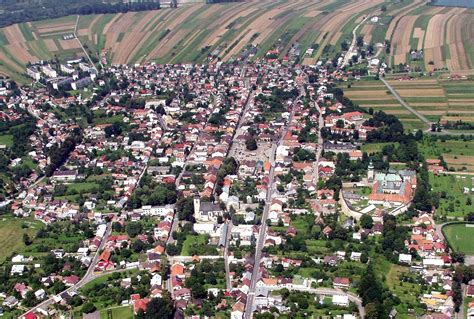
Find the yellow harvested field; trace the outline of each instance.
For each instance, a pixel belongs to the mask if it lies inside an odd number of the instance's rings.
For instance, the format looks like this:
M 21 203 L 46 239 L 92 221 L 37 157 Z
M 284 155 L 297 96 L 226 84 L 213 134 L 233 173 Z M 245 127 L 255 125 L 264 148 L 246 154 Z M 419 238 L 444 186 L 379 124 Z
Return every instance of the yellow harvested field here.
M 460 165 L 466 164 L 467 165 L 474 165 L 474 156 L 458 155 L 454 155 L 447 153 L 443 153 L 443 157 L 445 161 L 449 164 L 450 163 Z
M 373 24 L 365 24 L 361 30 L 361 34 L 362 34 L 364 38 L 364 42 L 369 43 L 370 43 L 372 38 L 372 34 L 373 30 L 377 27 Z
M 382 111 L 388 114 L 397 115 L 404 115 L 411 114 L 411 112 L 405 109 L 385 109 Z
M 345 95 L 347 95 L 351 97 L 386 97 L 391 95 L 385 91 L 381 90 L 360 90 L 358 91 L 349 91 L 345 92 Z
M 447 107 L 448 105 L 449 104 L 445 102 L 431 103 L 432 102 L 428 103 L 424 102 L 425 103 L 410 103 L 410 106 L 415 107 L 427 107 L 425 106 L 437 108 L 440 107 Z
M 394 64 L 397 65 L 401 63 L 403 64 L 406 63 L 406 54 L 410 52 L 410 41 L 412 33 L 413 28 L 418 16 L 403 16 L 400 20 L 397 26 L 396 32 L 392 38 L 392 45 L 394 48 L 395 53 L 394 58 Z
M 80 45 L 78 41 L 74 39 L 68 40 L 61 40 L 63 39 L 59 40 L 59 43 L 62 49 L 65 50 L 79 49 L 80 47 Z
M 44 42 L 48 50 L 53 51 L 51 52 L 58 51 L 58 48 L 55 42 L 53 41 L 55 40 L 49 39 L 45 39 Z
M 393 97 L 389 96 L 385 97 L 377 97 L 361 96 L 357 97 L 348 95 L 348 96 L 351 100 L 358 101 L 383 101 L 381 100 L 393 101 Z
M 398 93 L 403 97 L 420 97 L 424 96 L 433 97 L 444 97 L 444 90 L 440 88 L 441 89 L 428 89 L 422 88 L 424 89 L 420 89 L 414 88 L 416 89 L 397 89 L 397 93 Z
M 418 48 L 425 51 L 425 65 L 433 59 L 436 68 L 447 66 L 452 70 L 474 69 L 465 47 L 466 37 L 474 33 L 473 10 L 460 8 L 445 8 L 426 6 L 426 0 L 416 0 L 404 3 L 389 3 L 383 0 L 356 0 L 346 1 L 324 0 L 254 0 L 215 4 L 194 3 L 174 9 L 164 8 L 160 10 L 89 16 L 80 21 L 77 33 L 81 41 L 85 42 L 97 59 L 102 52 L 107 52 L 108 61 L 112 63 L 137 63 L 152 61 L 161 63 L 202 62 L 211 58 L 226 61 L 235 58 L 251 44 L 258 46 L 255 58 L 262 58 L 269 49 L 278 48 L 278 55 L 283 58 L 295 43 L 301 44 L 300 63 L 314 64 L 321 59 L 331 59 L 340 53 L 340 43 L 342 39 L 349 40 L 351 29 L 369 13 L 383 18 L 377 23 L 366 20 L 358 31 L 367 43 L 372 43 L 377 36 L 377 42 L 385 36 L 392 44 L 391 54 L 385 55 L 387 63 L 405 63 L 413 38 L 417 40 Z M 72 33 L 76 23 L 76 15 L 63 18 L 26 23 L 20 27 L 16 25 L 2 29 L 8 44 L 2 47 L 8 52 L 6 57 L 0 56 L 0 63 L 11 65 L 16 64 L 15 68 L 21 69 L 23 64 L 55 56 L 79 56 L 83 53 L 77 40 L 63 40 L 63 35 Z M 385 89 L 381 92 L 361 93 L 360 97 L 386 100 Z M 429 17 L 426 31 L 417 22 L 421 15 Z M 310 57 L 304 55 L 305 50 L 317 44 L 317 48 Z M 383 3 L 389 9 L 384 13 L 379 11 Z
M 413 32 L 413 37 L 417 39 L 418 39 L 417 51 L 418 50 L 422 50 L 423 48 L 423 43 L 424 35 L 425 33 L 423 29 L 419 28 L 415 28 Z

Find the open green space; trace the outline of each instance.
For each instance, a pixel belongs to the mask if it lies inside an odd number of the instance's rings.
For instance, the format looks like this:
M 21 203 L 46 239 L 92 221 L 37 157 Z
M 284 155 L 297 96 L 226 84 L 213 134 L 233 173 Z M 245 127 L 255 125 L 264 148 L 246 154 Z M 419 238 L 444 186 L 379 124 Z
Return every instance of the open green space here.
M 472 203 L 474 199 L 470 190 L 473 188 L 471 176 L 449 175 L 444 175 L 436 176 L 431 173 L 430 176 L 430 183 L 434 192 L 438 194 L 439 200 L 440 202 L 436 212 L 437 216 L 444 216 L 454 218 L 459 218 L 463 217 L 473 210 Z M 464 192 L 466 188 L 467 193 Z
M 409 267 L 406 267 L 392 264 L 386 276 L 386 280 L 387 288 L 394 294 L 400 298 L 401 303 L 396 308 L 399 313 L 396 318 L 412 318 L 423 315 L 425 312 L 423 305 L 419 301 L 419 297 L 422 292 L 421 287 L 416 280 L 416 274 L 410 272 Z M 412 278 L 414 282 L 406 282 L 401 280 L 401 276 Z M 413 308 L 413 311 L 408 310 Z
M 364 152 L 367 152 L 368 154 L 381 152 L 382 150 L 385 146 L 395 144 L 393 145 L 398 146 L 398 143 L 366 143 L 361 146 L 361 150 Z
M 3 216 L 0 220 L 0 262 L 3 262 L 7 258 L 14 253 L 22 253 L 26 246 L 23 241 L 24 234 L 26 234 L 31 238 L 33 238 L 39 229 L 43 228 L 45 226 L 40 221 L 34 220 L 31 218 L 15 218 L 7 216 Z
M 13 135 L 0 135 L 0 145 L 6 145 L 7 147 L 11 147 L 13 144 Z
M 184 241 L 183 244 L 182 248 L 181 255 L 188 256 L 190 256 L 190 248 L 193 246 L 201 246 L 206 245 L 206 236 L 201 234 L 199 235 L 188 235 Z
M 100 318 L 103 319 L 133 319 L 134 317 L 133 310 L 131 306 L 123 306 L 119 307 L 115 307 L 101 310 L 100 313 Z
M 474 224 L 459 223 L 457 224 L 451 224 L 444 226 L 442 230 L 449 244 L 452 249 L 458 252 L 462 252 L 468 255 L 474 255 Z

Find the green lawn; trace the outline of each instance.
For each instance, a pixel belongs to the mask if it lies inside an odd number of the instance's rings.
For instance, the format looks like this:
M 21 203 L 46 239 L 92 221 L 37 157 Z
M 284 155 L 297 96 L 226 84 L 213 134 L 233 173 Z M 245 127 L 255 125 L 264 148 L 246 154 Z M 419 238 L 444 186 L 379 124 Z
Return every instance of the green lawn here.
M 415 278 L 413 274 L 410 274 L 409 267 L 405 267 L 398 265 L 391 265 L 390 269 L 386 275 L 386 281 L 387 287 L 392 293 L 396 295 L 400 298 L 401 302 L 396 308 L 400 315 L 396 318 L 413 318 L 416 313 L 420 315 L 424 313 L 422 306 L 418 303 L 419 298 L 418 298 L 421 292 L 419 283 L 415 282 L 415 283 L 402 282 L 399 277 L 402 275 L 407 275 L 411 277 Z M 407 312 L 409 308 L 415 310 L 415 314 Z
M 398 143 L 366 143 L 362 145 L 361 149 L 363 152 L 367 152 L 368 154 L 373 153 L 381 152 L 384 146 L 393 144 L 398 147 Z
M 4 217 L 0 219 L 0 263 L 10 256 L 13 252 L 19 253 L 23 252 L 26 246 L 23 242 L 23 234 L 28 234 L 32 239 L 38 230 L 45 226 L 41 222 L 28 218 L 23 219 L 10 217 Z
M 474 255 L 474 225 L 470 225 L 472 226 L 468 228 L 467 224 L 462 223 L 458 224 L 454 224 L 443 227 L 443 232 L 450 245 L 453 250 L 463 252 L 468 255 Z
M 440 204 L 436 213 L 438 216 L 445 215 L 453 218 L 464 217 L 465 215 L 473 210 L 472 204 L 470 206 L 467 198 L 471 198 L 471 203 L 474 199 L 472 194 L 464 194 L 464 187 L 471 189 L 473 186 L 471 176 L 444 175 L 436 176 L 434 174 L 430 174 L 430 183 L 434 192 L 438 193 L 440 200 Z
M 7 147 L 11 147 L 13 144 L 13 135 L 0 135 L 0 145 L 6 145 Z
M 474 171 L 474 164 L 473 160 L 474 154 L 474 140 L 463 139 L 453 140 L 446 140 L 442 139 L 438 140 L 431 138 L 425 138 L 422 143 L 419 143 L 419 149 L 425 158 L 430 159 L 434 159 L 443 156 L 448 165 L 448 168 L 457 170 L 470 171 Z
M 96 188 L 100 188 L 100 185 L 96 183 L 92 182 L 80 182 L 82 183 L 78 183 L 68 184 L 67 189 L 68 187 L 68 191 L 75 191 L 79 193 L 80 192 L 89 192 L 93 189 Z
M 182 255 L 186 256 L 190 256 L 190 247 L 193 246 L 199 246 L 206 245 L 206 236 L 201 234 L 199 235 L 191 235 L 187 236 L 185 241 L 183 243 L 181 254 Z
M 117 307 L 106 309 L 100 311 L 100 318 L 103 319 L 133 319 L 134 317 L 133 310 L 131 306 L 125 306 L 121 307 Z

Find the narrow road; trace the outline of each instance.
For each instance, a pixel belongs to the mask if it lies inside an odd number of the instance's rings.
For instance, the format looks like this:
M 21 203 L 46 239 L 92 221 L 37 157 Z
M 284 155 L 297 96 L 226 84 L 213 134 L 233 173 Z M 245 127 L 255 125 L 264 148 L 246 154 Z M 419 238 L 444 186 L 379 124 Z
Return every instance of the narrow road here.
M 90 63 L 93 67 L 98 74 L 98 71 L 95 65 L 87 52 L 84 47 L 77 35 L 77 30 L 80 17 L 80 15 L 77 16 L 77 17 L 75 26 L 73 34 L 75 39 L 77 40 L 81 48 L 88 59 Z M 99 61 L 101 68 L 103 68 L 103 66 L 101 62 Z
M 352 32 L 353 38 L 350 46 L 344 57 L 343 62 L 341 67 L 344 67 L 349 64 L 349 61 L 356 52 L 354 50 L 357 43 L 357 31 L 362 24 L 371 16 L 369 15 L 368 15 L 354 28 Z
M 108 223 L 106 232 L 100 243 L 99 247 L 92 260 L 90 265 L 87 270 L 85 275 L 81 279 L 78 283 L 57 294 L 59 295 L 65 292 L 70 292 L 74 291 L 75 292 L 89 282 L 105 274 L 106 273 L 94 274 L 94 270 L 99 260 L 98 260 L 100 256 L 99 251 L 102 250 L 107 240 L 110 235 L 112 230 L 111 223 Z M 34 307 L 28 310 L 24 315 L 29 312 L 35 312 L 38 308 L 42 308 L 46 309 L 50 305 L 54 303 L 53 296 L 50 297 Z
M 431 126 L 432 122 L 430 121 L 423 115 L 407 104 L 403 99 L 389 83 L 382 77 L 380 77 L 380 79 L 388 89 L 395 97 L 399 102 L 400 104 L 417 117 L 429 127 L 425 130 L 425 134 L 426 133 L 434 135 L 469 135 L 473 133 L 465 132 L 455 132 L 448 130 L 443 130 L 440 132 L 435 132 L 431 131 Z
M 412 113 L 428 126 L 431 127 L 432 122 L 430 121 L 423 115 L 407 104 L 390 84 L 382 77 L 380 79 L 389 90 L 392 93 L 402 106 Z
M 229 246 L 230 242 L 231 232 L 233 225 L 232 220 L 228 221 L 228 225 L 226 237 L 226 242 L 224 250 L 225 269 L 226 273 L 226 289 L 229 293 L 232 289 L 232 285 L 230 277 L 230 266 L 228 258 L 229 256 Z

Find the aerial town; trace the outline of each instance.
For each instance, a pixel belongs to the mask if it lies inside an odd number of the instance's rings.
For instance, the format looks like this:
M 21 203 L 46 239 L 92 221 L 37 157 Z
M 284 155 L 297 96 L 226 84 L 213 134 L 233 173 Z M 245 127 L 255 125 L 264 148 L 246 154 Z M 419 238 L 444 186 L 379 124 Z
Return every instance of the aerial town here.
M 329 315 L 346 319 L 368 317 L 371 310 L 381 317 L 395 318 L 401 304 L 408 313 L 450 319 L 458 305 L 453 257 L 435 223 L 430 196 L 419 193 L 424 174 L 434 166 L 438 175 L 445 170 L 440 163 L 423 164 L 417 152 L 409 152 L 419 137 L 393 128 L 397 118 L 380 112 L 366 112 L 344 97 L 335 84 L 355 75 L 328 66 L 304 67 L 267 59 L 255 63 L 245 62 L 234 64 L 112 66 L 96 77 L 90 97 L 74 96 L 54 97 L 47 88 L 14 88 L 11 82 L 3 81 L 3 126 L 12 130 L 14 147 L 3 165 L 13 179 L 4 185 L 2 209 L 24 222 L 22 227 L 33 230 L 33 235 L 24 234 L 25 250 L 8 256 L 2 282 L 2 311 L 25 319 L 97 313 L 97 306 L 123 306 L 138 317 L 169 312 L 181 318 L 222 317 L 237 319 L 277 314 L 292 316 Z M 399 296 L 383 285 L 376 273 L 391 263 L 406 268 L 397 279 L 406 296 Z M 361 145 L 395 140 L 405 150 L 385 150 L 390 161 L 379 154 L 362 152 Z M 39 76 L 51 78 L 54 72 L 44 65 Z M 408 159 L 397 158 L 407 153 Z
M 378 57 L 388 44 L 375 50 L 353 33 L 354 39 L 336 58 L 301 64 L 300 56 L 312 56 L 317 47 L 304 49 L 281 41 L 271 47 L 249 46 L 228 62 L 210 53 L 205 63 L 108 63 L 106 52 L 101 61 L 85 56 L 36 61 L 25 65 L 23 75 L 32 82 L 25 86 L 6 76 L 0 76 L 0 315 L 4 318 L 39 319 L 46 318 L 125 319 L 132 318 L 199 318 L 264 319 L 277 318 L 374 319 L 379 318 L 474 319 L 474 208 L 474 175 L 467 160 L 474 140 L 463 121 L 453 122 L 427 119 L 426 126 L 411 126 L 413 118 L 394 115 L 390 107 L 379 107 L 392 98 L 406 104 L 400 94 L 420 78 L 431 86 L 433 73 L 416 76 L 406 70 L 398 74 Z M 472 76 L 442 71 L 443 85 L 450 88 L 472 82 Z M 357 103 L 381 84 L 383 88 L 368 107 Z M 76 30 L 63 36 L 63 41 L 77 40 Z M 378 17 L 368 16 L 360 21 L 378 23 Z M 423 59 L 423 51 L 413 51 L 412 58 Z M 418 113 L 407 104 L 405 115 Z

